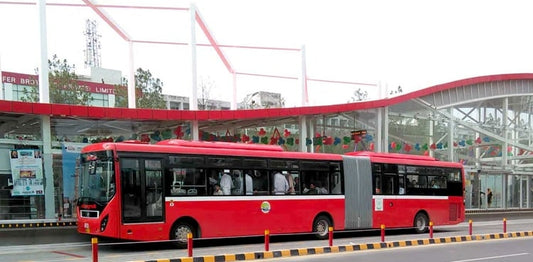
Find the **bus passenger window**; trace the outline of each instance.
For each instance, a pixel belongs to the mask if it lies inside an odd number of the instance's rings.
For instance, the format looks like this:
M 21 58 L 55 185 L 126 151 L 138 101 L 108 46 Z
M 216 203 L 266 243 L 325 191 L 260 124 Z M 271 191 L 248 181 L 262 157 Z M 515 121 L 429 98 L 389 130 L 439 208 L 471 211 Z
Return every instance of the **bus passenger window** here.
M 381 185 L 381 177 L 379 176 L 375 176 L 374 179 L 374 194 L 382 194 Z
M 403 195 L 405 194 L 405 177 L 402 175 L 400 175 L 398 179 L 399 186 L 399 190 L 398 194 Z
M 287 180 L 281 171 L 273 171 L 272 174 L 272 178 L 273 184 L 272 182 L 273 187 L 272 190 L 273 194 L 278 195 L 282 195 L 286 194 L 289 190 L 289 184 Z
M 331 193 L 334 194 L 342 194 L 341 188 L 342 190 L 341 181 L 341 177 L 339 172 L 336 172 L 332 174 L 331 179 L 332 190 Z
M 254 170 L 253 173 L 252 177 L 253 181 L 253 191 L 254 195 L 268 195 L 268 178 L 265 171 Z
M 239 170 L 233 170 L 232 175 L 233 188 L 231 190 L 231 195 L 242 195 L 244 191 L 244 186 L 242 172 Z
M 253 174 L 253 171 L 251 170 L 246 170 L 245 173 L 245 181 L 244 185 L 245 189 L 245 194 L 248 195 L 253 195 L 254 188 L 253 185 L 253 179 L 251 174 Z

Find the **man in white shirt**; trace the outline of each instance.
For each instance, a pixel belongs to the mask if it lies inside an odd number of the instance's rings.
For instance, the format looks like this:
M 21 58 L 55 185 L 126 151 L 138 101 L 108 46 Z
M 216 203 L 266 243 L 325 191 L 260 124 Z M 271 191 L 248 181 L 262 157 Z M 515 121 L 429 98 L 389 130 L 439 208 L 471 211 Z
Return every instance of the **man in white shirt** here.
M 275 173 L 274 178 L 274 193 L 277 194 L 283 194 L 287 193 L 289 189 L 289 185 L 287 180 L 283 174 L 278 171 L 278 172 Z
M 253 181 L 251 176 L 247 173 L 245 175 L 246 191 L 246 195 L 253 195 Z
M 220 185 L 224 196 L 225 195 L 231 195 L 231 190 L 233 183 L 232 184 L 232 179 L 229 173 L 229 169 L 226 173 L 226 170 L 224 170 L 224 173 L 221 178 Z

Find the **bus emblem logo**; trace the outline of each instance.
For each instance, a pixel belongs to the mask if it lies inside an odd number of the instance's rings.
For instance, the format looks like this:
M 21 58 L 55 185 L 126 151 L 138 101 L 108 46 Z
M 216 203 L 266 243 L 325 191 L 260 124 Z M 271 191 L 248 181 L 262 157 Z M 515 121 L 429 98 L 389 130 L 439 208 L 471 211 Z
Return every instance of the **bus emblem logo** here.
M 271 209 L 271 206 L 269 202 L 265 201 L 261 203 L 261 211 L 266 214 L 267 213 L 269 213 Z

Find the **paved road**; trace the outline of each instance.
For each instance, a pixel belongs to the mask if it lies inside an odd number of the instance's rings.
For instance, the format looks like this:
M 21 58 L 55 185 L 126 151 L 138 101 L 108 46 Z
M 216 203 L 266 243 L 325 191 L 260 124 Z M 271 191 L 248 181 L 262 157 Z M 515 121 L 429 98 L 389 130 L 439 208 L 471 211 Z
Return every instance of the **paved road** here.
M 78 234 L 75 227 L 57 228 L 9 229 L 0 230 L 0 256 L 3 261 L 64 261 L 68 260 L 83 261 L 91 261 L 91 252 L 90 237 Z M 101 261 L 123 261 L 186 257 L 188 250 L 177 250 L 169 243 L 117 243 L 111 240 L 100 240 L 99 248 Z M 469 215 L 468 220 L 473 220 L 473 234 L 488 234 L 502 232 L 503 218 L 507 219 L 507 232 L 533 231 L 533 213 L 510 214 L 506 213 L 491 213 L 489 214 Z M 198 257 L 212 255 L 264 251 L 263 237 L 255 238 L 223 239 L 195 241 L 194 255 Z M 292 235 L 290 236 L 275 236 L 271 238 L 270 250 L 281 250 L 328 246 L 328 241 L 319 241 L 308 235 Z M 380 232 L 375 230 L 366 231 L 335 233 L 334 246 L 340 246 L 367 243 L 376 243 L 380 241 Z M 468 235 L 468 221 L 456 226 L 439 227 L 435 229 L 434 236 L 436 238 L 463 235 Z M 411 231 L 387 230 L 386 242 L 428 238 L 428 235 L 411 234 Z
M 533 261 L 533 245 L 531 245 L 532 238 L 515 238 L 513 239 L 497 240 L 454 243 L 443 245 L 419 246 L 404 248 L 387 249 L 340 253 L 282 258 L 274 259 L 270 261 L 298 262 L 300 261 L 313 262 L 320 262 L 328 260 L 338 262 L 350 262 L 354 261 L 361 262 L 405 262 L 420 261 L 443 262 L 474 262 L 478 261 L 485 262 L 497 261 L 518 262 L 528 262 Z

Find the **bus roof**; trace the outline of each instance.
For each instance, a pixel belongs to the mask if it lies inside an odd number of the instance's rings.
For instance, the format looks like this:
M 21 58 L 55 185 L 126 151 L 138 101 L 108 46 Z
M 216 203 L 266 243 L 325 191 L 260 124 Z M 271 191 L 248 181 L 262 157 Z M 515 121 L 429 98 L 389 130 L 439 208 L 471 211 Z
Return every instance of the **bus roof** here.
M 155 144 L 148 144 L 138 141 L 116 142 L 104 142 L 89 145 L 83 148 L 82 153 L 105 150 L 115 150 L 123 152 L 169 153 L 191 154 L 200 155 L 219 155 L 249 157 L 258 157 L 294 159 L 324 160 L 341 161 L 343 156 L 339 154 L 321 153 L 294 152 L 286 151 L 280 146 L 272 145 L 219 142 L 189 141 L 173 139 L 159 142 Z
M 441 161 L 433 157 L 416 155 L 395 153 L 380 153 L 365 151 L 358 152 L 349 152 L 345 154 L 351 156 L 368 157 L 372 162 L 387 163 L 421 165 L 442 166 L 458 168 L 463 168 L 462 164 L 454 162 Z
M 192 141 L 173 139 L 160 141 L 155 144 L 148 144 L 137 141 L 111 142 L 107 142 L 92 144 L 85 147 L 82 151 L 82 153 L 94 151 L 109 150 L 114 150 L 126 152 L 170 153 L 175 153 L 201 155 L 229 155 L 245 157 L 257 157 L 295 159 L 324 160 L 340 161 L 342 158 L 342 154 L 297 152 L 284 151 L 283 147 L 275 145 L 253 144 L 222 142 Z M 440 161 L 432 157 L 426 156 L 392 153 L 380 153 L 365 151 L 349 152 L 344 155 L 359 157 L 368 157 L 372 162 L 387 163 L 396 163 L 420 165 L 434 165 L 463 168 L 460 163 Z
M 405 159 L 418 160 L 430 161 L 434 161 L 438 160 L 432 157 L 417 155 L 406 154 L 392 153 L 379 153 L 367 151 L 358 151 L 356 152 L 350 152 L 346 153 L 346 155 L 359 156 L 367 156 L 371 158 L 377 158 L 382 157 L 398 159 Z
M 285 150 L 281 146 L 275 145 L 253 144 L 240 143 L 222 142 L 193 141 L 184 140 L 176 139 L 168 139 L 170 140 L 165 140 L 155 143 L 158 145 L 172 145 L 186 147 L 193 147 L 212 148 L 233 149 L 254 150 L 271 151 L 275 151 L 279 152 Z

